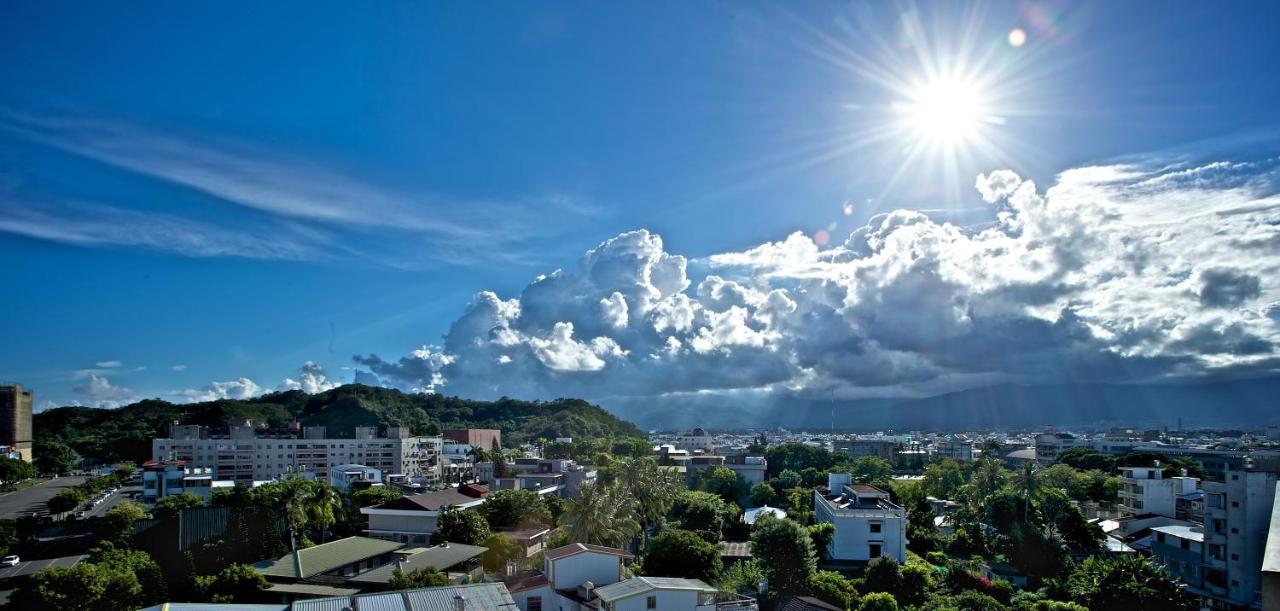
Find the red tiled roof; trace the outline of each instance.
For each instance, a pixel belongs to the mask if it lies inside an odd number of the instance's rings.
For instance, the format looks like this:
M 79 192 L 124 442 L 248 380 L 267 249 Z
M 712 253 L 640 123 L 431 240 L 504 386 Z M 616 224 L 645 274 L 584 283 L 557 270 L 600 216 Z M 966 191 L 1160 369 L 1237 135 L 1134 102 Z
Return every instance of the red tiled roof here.
M 596 545 L 580 543 L 573 543 L 561 547 L 550 550 L 544 552 L 544 557 L 551 560 L 556 560 L 584 552 L 590 551 L 617 556 L 628 560 L 635 557 L 621 549 Z

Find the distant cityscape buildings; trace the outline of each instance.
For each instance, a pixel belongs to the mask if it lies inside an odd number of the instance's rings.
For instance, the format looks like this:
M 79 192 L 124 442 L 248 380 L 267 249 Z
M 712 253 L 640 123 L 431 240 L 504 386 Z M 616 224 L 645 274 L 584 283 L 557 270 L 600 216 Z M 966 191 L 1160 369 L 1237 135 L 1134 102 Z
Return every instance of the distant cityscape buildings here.
M 353 437 L 329 437 L 325 427 L 302 427 L 296 423 L 284 430 L 273 430 L 242 421 L 231 424 L 226 430 L 216 430 L 209 427 L 173 424 L 170 428 L 170 437 L 153 440 L 153 459 L 157 461 L 182 461 L 186 467 L 210 469 L 214 479 L 247 482 L 275 479 L 290 475 L 328 477 L 331 466 L 355 464 L 376 469 L 388 477 L 395 475 L 426 488 L 438 486 L 441 482 L 440 460 L 442 441 L 440 437 L 412 436 L 406 427 L 388 427 L 384 437 L 377 436 L 377 427 L 355 427 Z
M 22 460 L 32 462 L 32 426 L 33 394 L 17 384 L 2 384 L 0 388 L 0 448 L 9 458 Z

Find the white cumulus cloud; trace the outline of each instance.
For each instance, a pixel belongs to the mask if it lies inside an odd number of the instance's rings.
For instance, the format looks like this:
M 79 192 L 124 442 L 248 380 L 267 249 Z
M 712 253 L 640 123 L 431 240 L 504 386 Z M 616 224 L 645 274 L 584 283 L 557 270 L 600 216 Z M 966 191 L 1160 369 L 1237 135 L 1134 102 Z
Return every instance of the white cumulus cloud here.
M 438 345 L 427 345 L 394 361 L 359 355 L 357 378 L 413 390 L 439 390 L 464 396 L 545 398 L 576 395 L 593 399 L 685 397 L 692 393 L 758 397 L 897 396 L 1013 381 L 1131 381 L 1272 371 L 1280 364 L 1280 203 L 1275 195 L 1280 161 L 1148 167 L 1134 164 L 1089 167 L 1063 172 L 1047 190 L 1005 169 L 978 176 L 975 189 L 991 207 L 991 222 L 970 227 L 943 222 L 919 211 L 901 210 L 877 216 L 836 247 L 823 249 L 799 232 L 779 241 L 700 259 L 710 274 L 690 279 L 685 257 L 666 251 L 660 237 L 643 229 L 618 235 L 586 253 L 574 268 L 539 276 L 519 295 L 505 298 L 488 291 L 478 293 Z

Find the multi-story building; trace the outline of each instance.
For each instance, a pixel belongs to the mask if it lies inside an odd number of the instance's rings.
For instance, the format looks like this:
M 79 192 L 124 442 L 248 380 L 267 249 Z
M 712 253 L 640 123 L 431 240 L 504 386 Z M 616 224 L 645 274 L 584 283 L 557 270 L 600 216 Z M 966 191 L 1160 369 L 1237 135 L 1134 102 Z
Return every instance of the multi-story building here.
M 428 543 L 438 527 L 438 518 L 442 512 L 450 510 L 464 510 L 478 507 L 484 503 L 490 491 L 484 486 L 469 484 L 455 488 L 451 488 L 423 494 L 406 496 L 375 506 L 361 508 L 360 512 L 367 517 L 368 525 L 366 532 L 369 537 L 419 545 Z
M 143 464 L 142 473 L 143 483 L 142 500 L 150 505 L 167 496 L 189 493 L 201 497 L 207 504 L 211 499 L 214 491 L 219 488 L 229 488 L 235 486 L 233 481 L 215 479 L 210 468 L 188 466 L 182 461 L 149 461 Z
M 974 450 L 973 443 L 966 439 L 954 435 L 950 435 L 936 445 L 936 454 L 938 459 L 950 459 L 958 461 L 972 461 L 974 458 Z
M 1155 514 L 1177 518 L 1177 501 L 1180 496 L 1194 492 L 1198 487 L 1199 479 L 1192 477 L 1178 477 L 1164 478 L 1162 469 L 1158 466 L 1153 467 L 1122 467 L 1119 479 L 1120 489 L 1118 494 L 1120 511 L 1123 516 L 1130 516 L 1144 514 Z
M 674 438 L 674 447 L 679 450 L 683 450 L 693 453 L 713 453 L 715 449 L 713 437 L 701 428 L 694 428 L 692 431 L 678 435 Z
M 501 433 L 499 429 L 445 429 L 442 434 L 444 440 L 460 444 L 467 444 L 487 451 L 493 448 L 494 444 L 501 445 Z
M 869 485 L 853 483 L 851 474 L 828 474 L 828 487 L 816 489 L 814 495 L 816 523 L 832 523 L 835 529 L 828 551 L 830 559 L 841 561 L 867 561 L 882 556 L 891 556 L 901 563 L 906 561 L 906 543 L 907 513 L 905 509 L 890 501 L 889 493 Z
M 1204 524 L 1204 588 L 1214 600 L 1229 605 L 1242 606 L 1259 605 L 1261 586 L 1260 578 L 1266 539 L 1259 535 L 1268 531 L 1276 490 L 1276 473 L 1263 471 L 1227 471 L 1221 481 L 1206 481 L 1202 483 L 1205 495 Z
M 1280 489 L 1273 499 L 1272 513 L 1265 545 L 1263 564 L 1261 571 L 1262 605 L 1263 609 L 1280 609 Z
M 896 465 L 899 453 L 903 448 L 904 444 L 901 438 L 876 435 L 874 436 L 858 436 L 840 440 L 836 440 L 832 442 L 833 451 L 846 454 L 855 458 L 866 456 L 878 457 Z
M 328 480 L 331 486 L 342 491 L 348 491 L 353 484 L 382 485 L 382 472 L 378 469 L 357 464 L 343 464 L 330 467 L 329 471 Z
M 1035 438 L 1035 452 L 1036 460 L 1045 464 L 1054 462 L 1060 453 L 1070 448 L 1079 447 L 1091 448 L 1092 444 L 1086 440 L 1067 432 L 1056 432 L 1049 429 Z
M 32 426 L 33 394 L 17 384 L 0 384 L 0 448 L 7 448 L 7 457 L 23 460 L 28 462 L 32 461 Z
M 412 437 L 406 427 L 388 427 L 386 437 L 376 437 L 377 427 L 356 427 L 354 437 L 328 437 L 325 427 L 306 427 L 299 438 L 297 428 L 281 432 L 259 429 L 246 422 L 231 425 L 225 433 L 198 426 L 171 426 L 169 438 L 153 440 L 153 458 L 158 461 L 182 460 L 189 466 L 211 469 L 215 478 L 244 482 L 273 479 L 295 474 L 309 473 L 323 478 L 332 466 L 355 463 L 376 469 L 387 475 L 403 475 L 429 487 L 440 484 L 440 461 L 441 437 Z
M 732 456 L 727 458 L 723 466 L 732 470 L 741 477 L 749 486 L 765 482 L 767 467 L 767 459 L 762 456 Z

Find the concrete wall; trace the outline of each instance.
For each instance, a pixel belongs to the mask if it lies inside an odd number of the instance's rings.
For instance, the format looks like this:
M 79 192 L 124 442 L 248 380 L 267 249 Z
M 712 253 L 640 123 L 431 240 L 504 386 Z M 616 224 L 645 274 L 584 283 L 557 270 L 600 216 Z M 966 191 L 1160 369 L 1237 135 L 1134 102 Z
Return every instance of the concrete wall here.
M 616 583 L 620 577 L 620 559 L 615 555 L 593 552 L 583 552 L 557 560 L 546 562 L 551 566 L 547 574 L 555 589 L 566 589 L 575 588 L 590 580 L 596 587 Z

